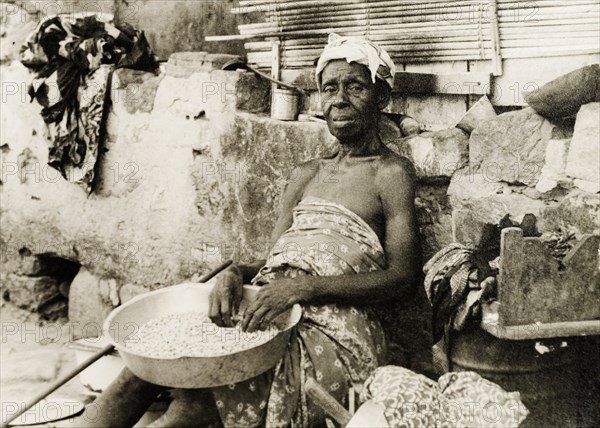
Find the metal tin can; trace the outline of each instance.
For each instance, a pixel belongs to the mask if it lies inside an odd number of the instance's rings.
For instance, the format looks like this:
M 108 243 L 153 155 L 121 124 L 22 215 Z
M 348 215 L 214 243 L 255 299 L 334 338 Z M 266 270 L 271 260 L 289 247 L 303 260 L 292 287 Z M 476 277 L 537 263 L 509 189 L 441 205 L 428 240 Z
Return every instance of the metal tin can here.
M 298 109 L 298 94 L 295 90 L 275 88 L 272 91 L 271 114 L 271 118 L 280 120 L 289 121 L 296 120 Z

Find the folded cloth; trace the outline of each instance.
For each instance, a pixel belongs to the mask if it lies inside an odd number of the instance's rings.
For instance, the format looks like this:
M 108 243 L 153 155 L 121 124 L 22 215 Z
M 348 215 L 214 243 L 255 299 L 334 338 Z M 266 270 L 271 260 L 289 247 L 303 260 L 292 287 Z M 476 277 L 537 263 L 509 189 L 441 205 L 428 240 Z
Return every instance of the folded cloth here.
M 395 66 L 389 54 L 382 48 L 374 43 L 362 38 L 352 37 L 343 37 L 331 32 L 329 36 L 328 43 L 325 47 L 317 63 L 315 74 L 317 82 L 317 85 L 320 89 L 320 75 L 327 64 L 332 60 L 345 59 L 348 63 L 355 62 L 366 66 L 370 71 L 373 83 L 375 83 L 377 77 L 383 80 L 392 89 L 393 85 L 395 70 Z
M 438 428 L 446 427 L 499 428 L 517 427 L 527 416 L 529 412 L 522 402 L 518 392 L 507 392 L 497 385 L 472 372 L 454 372 L 443 375 L 437 382 L 402 367 L 386 366 L 377 369 L 366 381 L 360 396 L 362 402 L 370 399 L 385 408 L 384 413 L 389 426 L 407 428 L 417 427 Z
M 432 306 L 433 339 L 436 343 L 443 335 L 446 324 L 451 320 L 458 309 L 465 301 L 470 289 L 478 289 L 477 279 L 471 281 L 477 269 L 472 260 L 473 250 L 459 243 L 452 243 L 435 254 L 425 265 L 423 269 L 426 274 L 424 284 L 425 290 Z

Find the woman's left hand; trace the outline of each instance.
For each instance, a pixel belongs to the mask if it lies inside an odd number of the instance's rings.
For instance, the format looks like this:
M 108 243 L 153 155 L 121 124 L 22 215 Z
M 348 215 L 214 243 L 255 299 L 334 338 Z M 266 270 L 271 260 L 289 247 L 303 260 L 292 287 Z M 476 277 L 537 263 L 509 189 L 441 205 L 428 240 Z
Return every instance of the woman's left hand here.
M 275 280 L 261 287 L 257 294 L 256 298 L 250 303 L 244 314 L 244 318 L 242 322 L 242 331 L 253 332 L 257 330 L 266 328 L 277 316 L 289 309 L 295 304 L 303 301 L 302 284 L 302 280 L 294 279 L 282 279 Z

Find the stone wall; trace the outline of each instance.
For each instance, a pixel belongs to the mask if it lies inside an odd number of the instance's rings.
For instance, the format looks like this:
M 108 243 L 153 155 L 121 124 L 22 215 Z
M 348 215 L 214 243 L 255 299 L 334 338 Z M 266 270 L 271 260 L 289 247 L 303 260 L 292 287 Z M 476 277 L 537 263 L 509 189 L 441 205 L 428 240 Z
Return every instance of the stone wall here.
M 537 216 L 539 231 L 553 231 L 558 229 L 578 235 L 600 233 L 600 220 L 599 216 L 600 198 L 598 194 L 600 190 L 598 136 L 600 132 L 598 118 L 600 102 L 581 106 L 575 125 L 571 120 L 551 121 L 537 114 L 530 108 L 500 115 L 495 119 L 484 122 L 474 130 L 469 141 L 469 165 L 454 174 L 448 192 L 454 212 L 454 236 L 455 240 L 472 242 L 476 240 L 484 223 L 495 223 L 508 212 L 518 222 L 527 212 Z
M 120 70 L 115 73 L 105 153 L 100 166 L 101 181 L 98 190 L 88 197 L 80 186 L 68 182 L 47 165 L 48 149 L 39 105 L 29 102 L 25 93 L 29 72 L 17 61 L 0 69 L 2 82 L 11 85 L 1 109 L 2 183 L 1 187 L 2 205 L 1 231 L 4 280 L 22 263 L 22 253 L 50 256 L 78 262 L 82 266 L 70 289 L 70 317 L 77 322 L 100 322 L 105 313 L 125 298 L 144 290 L 182 282 L 229 257 L 249 259 L 264 253 L 275 219 L 279 196 L 292 165 L 321 154 L 332 142 L 326 127 L 316 123 L 282 122 L 236 110 L 236 104 L 251 105 L 253 96 L 264 101 L 265 95 L 257 94 L 256 88 L 269 89 L 247 73 L 220 71 L 200 71 L 186 78 Z M 252 93 L 239 92 L 240 81 L 255 89 Z
M 1 211 L 2 281 L 5 295 L 19 296 L 22 307 L 30 305 L 21 289 L 39 290 L 41 279 L 19 268 L 37 256 L 70 261 L 80 268 L 68 291 L 70 321 L 100 323 L 110 309 L 140 292 L 185 281 L 228 258 L 246 261 L 265 254 L 276 217 L 280 196 L 293 165 L 329 151 L 334 143 L 325 125 L 312 122 L 283 122 L 267 118 L 266 113 L 269 85 L 246 72 L 212 70 L 204 67 L 182 73 L 174 63 L 161 75 L 119 69 L 114 76 L 106 149 L 101 164 L 98 190 L 88 197 L 80 186 L 67 182 L 47 164 L 48 146 L 39 104 L 30 103 L 25 90 L 31 74 L 8 54 L 0 67 L 3 91 L 0 115 L 1 187 Z M 416 201 L 426 259 L 451 241 L 476 242 L 484 223 L 497 223 L 507 212 L 518 222 L 527 212 L 537 215 L 540 230 L 568 229 L 578 234 L 599 232 L 598 163 L 598 122 L 598 103 L 582 107 L 575 126 L 572 122 L 553 123 L 527 109 L 505 114 L 479 125 L 470 136 L 457 128 L 395 140 L 392 148 L 413 160 L 420 180 Z

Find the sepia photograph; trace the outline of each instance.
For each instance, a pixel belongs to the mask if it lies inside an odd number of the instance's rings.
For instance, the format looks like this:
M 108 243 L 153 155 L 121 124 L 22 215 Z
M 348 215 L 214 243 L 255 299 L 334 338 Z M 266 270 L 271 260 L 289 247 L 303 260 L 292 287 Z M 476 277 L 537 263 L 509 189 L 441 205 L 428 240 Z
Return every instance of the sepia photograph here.
M 225 428 L 600 428 L 600 0 L 0 0 L 0 427 L 93 428 L 164 427 Z

